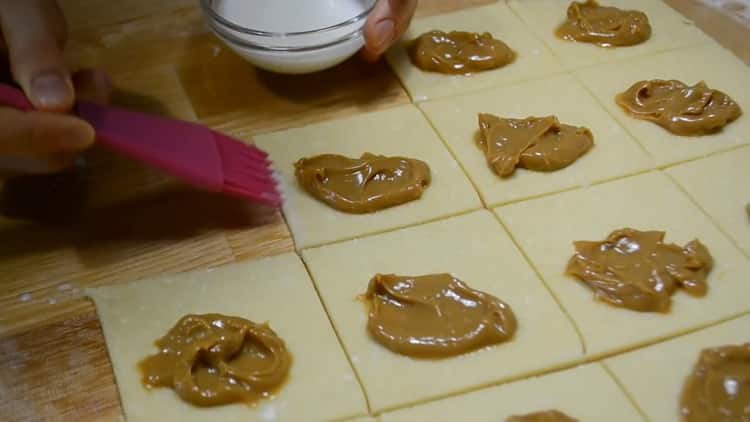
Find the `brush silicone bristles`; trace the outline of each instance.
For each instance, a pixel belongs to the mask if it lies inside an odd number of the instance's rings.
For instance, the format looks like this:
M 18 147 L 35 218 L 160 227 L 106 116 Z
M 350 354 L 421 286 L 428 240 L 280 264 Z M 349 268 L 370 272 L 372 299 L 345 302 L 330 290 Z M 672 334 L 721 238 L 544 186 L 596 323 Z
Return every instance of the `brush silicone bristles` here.
M 245 144 L 221 134 L 215 133 L 219 150 L 224 164 L 224 177 L 223 192 L 249 198 L 277 207 L 281 205 L 282 199 L 278 191 L 276 181 L 272 176 L 271 163 L 267 158 L 266 153 L 254 147 L 249 148 Z

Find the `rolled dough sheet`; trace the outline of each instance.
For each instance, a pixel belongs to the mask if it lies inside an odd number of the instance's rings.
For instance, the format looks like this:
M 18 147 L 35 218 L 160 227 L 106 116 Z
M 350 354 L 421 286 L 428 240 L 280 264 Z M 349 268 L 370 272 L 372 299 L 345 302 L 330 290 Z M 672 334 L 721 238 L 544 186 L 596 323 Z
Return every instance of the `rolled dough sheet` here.
M 285 198 L 283 210 L 298 249 L 329 243 L 407 226 L 472 210 L 481 207 L 481 202 L 468 179 L 420 112 L 413 106 L 409 105 L 318 124 L 306 127 L 258 136 L 255 143 L 268 152 L 280 176 Z M 336 153 L 358 158 L 364 152 L 388 155 L 396 155 L 419 159 L 427 162 L 431 169 L 432 181 L 420 199 L 374 213 L 357 215 L 344 213 L 329 207 L 311 196 L 299 187 L 294 176 L 294 162 L 301 158 L 326 153 Z
M 750 342 L 750 316 L 745 316 L 659 344 L 609 359 L 604 362 L 638 406 L 651 420 L 661 422 L 680 421 L 679 408 L 679 399 L 685 380 L 692 370 L 699 356 L 701 350 L 711 347 L 745 343 Z
M 425 102 L 420 105 L 474 183 L 486 204 L 492 206 L 584 185 L 646 170 L 653 165 L 650 157 L 574 78 L 568 75 L 561 75 L 550 78 L 448 99 Z M 483 153 L 476 144 L 478 129 L 477 115 L 481 112 L 490 113 L 503 117 L 522 118 L 530 116 L 556 115 L 562 123 L 587 127 L 593 131 L 595 146 L 575 162 L 564 169 L 548 173 L 517 169 L 513 176 L 504 179 L 496 175 L 490 168 Z
M 650 343 L 688 331 L 750 310 L 750 290 L 747 283 L 747 275 L 750 271 L 749 261 L 738 250 L 667 176 L 660 173 L 646 174 L 498 208 L 496 212 L 563 306 L 572 317 L 582 333 L 588 357 L 595 357 Z M 682 245 L 696 238 L 706 245 L 715 260 L 715 265 L 708 278 L 709 290 L 704 298 L 695 298 L 679 291 L 672 296 L 672 308 L 669 314 L 643 313 L 616 307 L 594 300 L 592 291 L 581 282 L 564 274 L 567 262 L 574 252 L 573 242 L 579 240 L 602 240 L 612 231 L 625 226 L 643 230 L 662 230 L 666 232 L 666 241 Z
M 611 376 L 598 362 L 567 370 L 527 379 L 393 412 L 381 416 L 381 422 L 442 421 L 487 422 L 501 422 L 511 415 L 527 414 L 538 411 L 556 409 L 581 421 L 631 422 L 643 419 Z
M 278 171 L 284 191 L 284 214 L 298 249 L 329 243 L 407 226 L 480 208 L 482 204 L 468 179 L 422 114 L 413 106 L 409 105 L 276 133 L 258 136 L 255 143 L 268 152 Z M 332 153 L 358 157 L 365 152 L 387 155 L 396 155 L 423 160 L 430 166 L 432 181 L 420 199 L 369 214 L 348 214 L 333 209 L 314 198 L 300 188 L 294 175 L 294 162 L 301 158 L 321 154 Z
M 698 204 L 716 223 L 728 236 L 732 238 L 748 257 L 750 257 L 750 218 L 745 208 L 750 201 L 750 147 L 738 149 L 670 168 L 666 171 Z
M 399 44 L 389 50 L 387 59 L 415 103 L 416 102 L 499 86 L 562 72 L 563 70 L 556 58 L 525 26 L 520 20 L 502 1 L 488 6 L 474 8 L 414 20 Z M 412 64 L 405 48 L 408 42 L 429 30 L 483 32 L 489 32 L 496 38 L 501 40 L 517 53 L 516 61 L 498 69 L 482 72 L 467 76 L 461 75 L 447 75 L 431 72 L 424 72 Z
M 576 75 L 593 93 L 597 98 L 653 156 L 658 165 L 667 165 L 700 157 L 750 142 L 750 69 L 730 52 L 718 46 L 705 46 L 694 48 L 684 49 L 632 60 L 626 63 L 608 64 L 578 71 Z M 624 91 L 637 81 L 652 79 L 678 79 L 691 85 L 703 80 L 712 88 L 721 90 L 729 95 L 743 108 L 744 114 L 719 133 L 698 137 L 686 137 L 674 135 L 654 123 L 633 118 L 626 114 L 615 102 L 615 95 Z
M 640 10 L 648 16 L 652 29 L 652 37 L 645 42 L 634 46 L 611 48 L 603 48 L 593 44 L 567 41 L 558 38 L 554 33 L 559 25 L 566 20 L 566 10 L 573 0 L 510 0 L 509 5 L 521 18 L 535 34 L 539 36 L 558 57 L 565 69 L 576 69 L 600 63 L 619 61 L 682 47 L 709 44 L 713 41 L 688 19 L 664 3 L 660 0 L 601 0 L 600 4 L 628 10 Z
M 543 371 L 578 360 L 581 356 L 581 343 L 572 325 L 496 220 L 489 211 L 481 210 L 470 214 L 384 234 L 306 250 L 302 253 L 324 303 L 363 385 L 373 413 Z M 366 291 L 370 279 L 377 273 L 393 273 L 401 275 L 420 275 L 441 272 L 452 273 L 472 287 L 494 295 L 509 304 L 517 317 L 519 328 L 512 341 L 453 358 L 433 360 L 415 359 L 396 354 L 372 340 L 366 329 L 367 309 L 356 297 Z
M 92 289 L 87 292 L 96 305 L 114 370 L 123 408 L 128 421 L 205 421 L 328 420 L 367 414 L 367 406 L 361 389 L 321 305 L 303 264 L 295 254 L 290 253 L 270 258 L 188 273 L 178 274 L 130 284 Z M 182 316 L 191 313 L 210 313 L 214 312 L 246 318 L 256 322 L 268 321 L 271 327 L 286 343 L 294 359 L 288 381 L 272 400 L 262 401 L 255 408 L 244 405 L 230 405 L 211 408 L 198 408 L 181 401 L 171 389 L 160 388 L 147 391 L 140 382 L 140 374 L 136 365 L 143 358 L 156 352 L 154 341 L 165 334 Z

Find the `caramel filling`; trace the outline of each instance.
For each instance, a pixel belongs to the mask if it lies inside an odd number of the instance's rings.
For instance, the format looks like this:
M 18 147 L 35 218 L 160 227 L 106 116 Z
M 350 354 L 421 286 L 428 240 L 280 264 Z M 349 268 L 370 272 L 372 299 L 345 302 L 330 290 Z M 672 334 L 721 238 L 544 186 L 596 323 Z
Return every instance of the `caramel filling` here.
M 375 340 L 396 353 L 421 358 L 440 358 L 454 356 L 511 339 L 516 330 L 517 324 L 514 314 L 509 306 L 492 295 L 473 289 L 449 274 L 432 274 L 420 276 L 375 275 L 372 279 L 364 297 L 369 304 L 368 330 Z
M 741 107 L 726 94 L 720 91 L 709 88 L 704 82 L 700 82 L 693 86 L 689 86 L 678 80 L 658 80 L 640 81 L 634 84 L 624 92 L 616 95 L 616 103 L 635 118 L 654 122 L 675 134 L 686 136 L 695 136 L 716 132 L 739 117 L 742 113 Z
M 695 296 L 705 296 L 707 289 L 706 278 L 713 265 L 713 260 L 706 247 L 697 240 L 690 241 L 685 247 L 662 242 L 666 233 L 658 231 L 642 231 L 627 228 L 613 231 L 603 242 L 587 241 L 574 242 L 576 252 L 569 261 L 565 272 L 578 278 L 594 290 L 595 297 L 612 305 L 638 311 L 665 312 L 669 310 L 672 295 L 678 287 Z
M 423 70 L 447 74 L 468 74 L 502 67 L 512 62 L 515 58 L 515 53 L 503 42 L 494 38 L 488 33 L 481 34 L 461 31 L 452 31 L 448 33 L 441 31 L 431 31 L 421 35 L 413 41 L 409 47 L 409 56 L 414 65 Z
M 477 143 L 484 153 L 488 163 L 495 173 L 502 177 L 507 177 L 513 174 L 517 166 L 529 170 L 546 172 L 558 170 L 568 166 L 593 147 L 593 136 L 589 129 L 562 124 L 553 116 L 539 118 L 531 117 L 524 119 L 507 119 L 488 114 L 479 114 L 479 123 L 480 129 Z
M 569 416 L 564 413 L 557 410 L 548 410 L 522 415 L 512 416 L 506 419 L 506 422 L 578 422 L 578 420 Z
M 745 421 L 750 420 L 750 343 L 742 345 L 731 345 L 703 350 L 692 372 L 688 377 L 683 388 L 680 403 L 680 412 L 684 422 L 724 421 Z
M 239 402 L 252 404 L 263 398 L 270 397 L 271 393 L 280 387 L 286 378 L 291 364 L 291 356 L 282 340 L 266 324 L 257 324 L 244 319 L 217 314 L 185 315 L 167 334 L 155 343 L 160 351 L 156 354 L 147 357 L 138 364 L 142 374 L 142 382 L 146 388 L 161 387 L 170 387 L 185 401 L 196 406 L 213 406 Z
M 314 197 L 340 211 L 351 213 L 368 213 L 418 199 L 431 181 L 430 170 L 425 162 L 414 159 L 399 157 L 389 157 L 365 153 L 358 159 L 352 159 L 341 155 L 327 154 L 301 159 L 295 164 L 295 174 L 299 184 Z
M 595 0 L 588 0 L 584 2 L 572 2 L 567 10 L 567 20 L 557 28 L 556 35 L 560 38 L 571 41 L 576 41 L 596 44 L 603 47 L 628 46 L 639 44 L 649 39 L 652 31 L 648 18 L 643 12 L 600 6 Z

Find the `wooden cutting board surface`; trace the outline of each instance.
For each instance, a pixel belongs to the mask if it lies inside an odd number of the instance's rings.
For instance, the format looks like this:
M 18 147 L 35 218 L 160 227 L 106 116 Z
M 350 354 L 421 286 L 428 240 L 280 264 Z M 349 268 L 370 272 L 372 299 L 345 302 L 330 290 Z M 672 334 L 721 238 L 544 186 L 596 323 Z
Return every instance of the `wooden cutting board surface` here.
M 66 175 L 6 183 L 2 211 L 7 215 L 34 217 L 40 224 L 0 218 L 0 421 L 117 420 L 122 413 L 101 330 L 93 305 L 83 297 L 83 289 L 161 274 L 204 268 L 293 250 L 294 245 L 281 215 L 218 196 L 197 192 L 168 177 L 96 149 L 87 155 L 85 165 Z M 250 139 L 252 135 L 409 102 L 407 95 L 385 63 L 370 65 L 355 58 L 334 69 L 313 75 L 291 77 L 258 71 L 225 48 L 205 28 L 196 0 L 61 0 L 71 30 L 66 54 L 73 68 L 98 67 L 110 73 L 116 85 L 115 103 L 137 109 L 200 122 L 239 138 Z M 697 0 L 666 0 L 698 25 L 750 65 L 750 28 Z M 490 0 L 421 0 L 418 15 L 427 15 L 494 2 Z

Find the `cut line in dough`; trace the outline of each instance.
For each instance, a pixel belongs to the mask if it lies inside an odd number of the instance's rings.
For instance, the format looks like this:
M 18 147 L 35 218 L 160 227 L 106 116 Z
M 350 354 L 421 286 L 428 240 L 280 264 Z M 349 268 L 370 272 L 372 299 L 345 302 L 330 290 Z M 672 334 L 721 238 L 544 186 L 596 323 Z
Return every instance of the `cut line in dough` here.
M 607 62 L 622 61 L 682 47 L 702 45 L 713 43 L 710 38 L 685 17 L 660 0 L 602 0 L 598 2 L 604 6 L 612 6 L 627 10 L 638 10 L 646 13 L 652 28 L 651 37 L 643 43 L 634 46 L 605 48 L 593 44 L 563 40 L 554 35 L 558 26 L 565 21 L 568 7 L 574 0 L 511 0 L 507 3 L 513 11 L 517 13 L 534 34 L 538 36 L 557 56 L 565 69 L 570 70 Z
M 350 359 L 362 382 L 373 412 L 379 412 L 545 371 L 577 362 L 581 356 L 581 344 L 577 332 L 499 223 L 489 211 L 481 210 L 472 213 L 414 227 L 320 247 L 303 250 L 302 255 Z M 451 273 L 473 288 L 495 296 L 509 305 L 517 318 L 518 328 L 512 340 L 457 357 L 442 359 L 416 359 L 397 354 L 385 348 L 370 337 L 366 329 L 368 313 L 364 305 L 356 297 L 365 292 L 372 276 L 376 273 L 410 275 Z
M 481 202 L 470 182 L 425 118 L 415 106 L 403 106 L 260 136 L 256 138 L 257 145 L 269 153 L 279 175 L 285 198 L 283 210 L 298 249 L 350 239 L 430 221 L 481 208 Z M 401 156 L 425 161 L 430 168 L 432 181 L 419 199 L 369 214 L 349 214 L 333 209 L 302 190 L 297 183 L 293 165 L 298 159 L 328 153 L 334 153 L 357 158 L 364 152 L 392 156 Z
M 652 169 L 652 160 L 632 137 L 604 110 L 582 85 L 569 75 L 561 75 L 549 78 L 452 98 L 425 102 L 419 105 L 476 186 L 485 203 L 490 207 L 569 189 Z M 562 123 L 591 129 L 594 139 L 594 146 L 585 154 L 566 168 L 551 172 L 536 172 L 518 168 L 511 177 L 501 178 L 490 168 L 482 151 L 476 143 L 479 127 L 477 117 L 478 113 L 487 113 L 506 118 L 525 118 L 531 116 L 557 116 Z
M 730 52 L 718 46 L 712 45 L 703 47 L 689 48 L 636 59 L 623 63 L 601 65 L 576 72 L 576 76 L 594 95 L 599 101 L 653 157 L 658 166 L 665 166 L 702 157 L 750 143 L 750 89 L 750 68 Z M 629 88 L 636 81 L 654 79 L 676 79 L 690 85 L 704 80 L 710 88 L 724 92 L 739 104 L 744 114 L 726 126 L 718 133 L 695 137 L 677 136 L 652 122 L 636 119 L 628 114 L 615 103 L 615 96 Z
M 425 18 L 414 19 L 401 41 L 386 53 L 387 60 L 399 78 L 414 102 L 417 102 L 505 85 L 563 72 L 563 70 L 556 58 L 525 26 L 503 1 L 498 3 Z M 512 63 L 497 69 L 485 71 L 469 75 L 448 75 L 423 71 L 413 65 L 408 56 L 407 47 L 409 42 L 422 34 L 431 30 L 475 32 L 479 33 L 488 32 L 508 45 L 517 55 Z
M 629 395 L 652 421 L 669 422 L 680 422 L 679 407 L 680 395 L 685 381 L 698 359 L 701 350 L 711 347 L 746 343 L 750 341 L 750 316 L 744 316 L 720 324 L 655 345 L 605 360 L 604 363 L 623 386 Z
M 192 272 L 165 276 L 123 285 L 91 289 L 86 292 L 95 302 L 115 375 L 123 409 L 129 422 L 176 421 L 188 422 L 212 419 L 224 421 L 303 420 L 319 420 L 340 419 L 368 413 L 364 395 L 323 309 L 303 264 L 297 255 L 289 253 L 269 258 Z M 285 342 L 293 359 L 288 379 L 272 399 L 260 401 L 255 408 L 242 404 L 202 408 L 193 406 L 181 400 L 170 388 L 159 388 L 148 391 L 141 385 L 137 362 L 156 351 L 154 341 L 165 334 L 180 317 L 192 313 L 218 313 L 245 318 L 255 322 L 269 322 L 270 326 Z M 309 406 L 311 396 L 315 398 L 315 406 Z
M 392 412 L 381 415 L 381 422 L 442 421 L 469 420 L 473 422 L 501 422 L 511 415 L 527 414 L 538 411 L 556 409 L 580 421 L 632 422 L 643 419 L 609 373 L 598 362 L 565 370 L 526 379 Z
M 591 359 L 656 342 L 750 310 L 750 291 L 747 287 L 746 275 L 750 273 L 750 262 L 740 252 L 665 174 L 652 172 L 594 186 L 509 205 L 495 209 L 496 213 L 579 328 L 583 336 L 587 358 Z M 697 237 L 706 246 L 714 258 L 714 267 L 708 277 L 708 294 L 700 299 L 681 292 L 673 294 L 671 311 L 666 314 L 643 313 L 615 307 L 594 300 L 591 290 L 573 277 L 565 275 L 566 262 L 574 254 L 573 241 L 600 239 L 613 231 L 624 227 L 630 227 L 641 230 L 660 230 L 666 232 L 665 241 L 682 245 Z
M 746 207 L 750 200 L 750 192 L 747 188 L 750 184 L 750 146 L 748 146 L 670 168 L 666 171 L 681 187 L 689 195 L 695 200 L 699 207 L 703 209 L 723 231 L 726 235 L 734 240 L 740 249 L 750 258 L 750 219 L 747 212 Z

